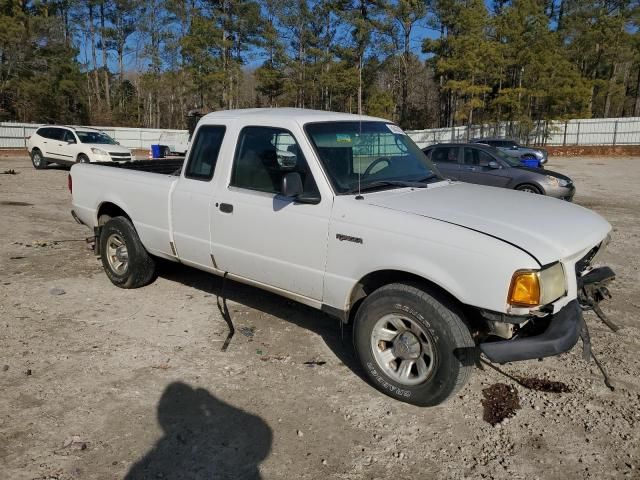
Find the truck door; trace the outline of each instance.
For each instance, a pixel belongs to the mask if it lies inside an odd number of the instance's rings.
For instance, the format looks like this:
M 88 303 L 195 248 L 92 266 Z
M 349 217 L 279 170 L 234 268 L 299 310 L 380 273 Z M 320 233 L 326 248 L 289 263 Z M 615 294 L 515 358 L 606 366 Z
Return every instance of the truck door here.
M 249 126 L 240 130 L 228 188 L 221 188 L 216 198 L 215 209 L 212 213 L 212 253 L 219 269 L 280 289 L 320 301 L 322 297 L 329 221 L 332 202 L 330 198 L 320 198 L 315 180 L 297 141 L 292 133 L 279 127 Z M 287 172 L 298 172 L 302 178 L 305 194 L 316 195 L 317 204 L 298 203 L 279 194 L 281 179 Z
M 225 133 L 225 126 L 203 125 L 197 131 L 193 146 L 186 161 L 186 166 L 170 197 L 170 207 L 171 211 L 170 222 L 173 235 L 174 251 L 184 263 L 211 269 L 213 265 L 210 254 L 210 222 L 213 198 L 213 187 L 212 182 L 219 153 Z

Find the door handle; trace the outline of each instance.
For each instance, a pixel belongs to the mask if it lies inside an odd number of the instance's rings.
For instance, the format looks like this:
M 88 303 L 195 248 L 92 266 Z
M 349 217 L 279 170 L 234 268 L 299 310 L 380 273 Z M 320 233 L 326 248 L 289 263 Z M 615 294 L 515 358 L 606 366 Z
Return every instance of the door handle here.
M 220 203 L 219 208 L 221 212 L 226 213 L 232 213 L 233 211 L 233 205 L 226 203 Z

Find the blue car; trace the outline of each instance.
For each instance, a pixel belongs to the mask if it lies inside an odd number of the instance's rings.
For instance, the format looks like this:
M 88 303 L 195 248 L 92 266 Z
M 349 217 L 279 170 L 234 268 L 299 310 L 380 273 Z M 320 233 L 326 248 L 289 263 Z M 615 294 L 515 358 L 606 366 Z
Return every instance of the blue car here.
M 525 166 L 533 168 L 542 168 L 548 159 L 548 153 L 545 149 L 532 148 L 521 145 L 512 139 L 497 137 L 486 137 L 482 138 L 471 139 L 471 143 L 476 143 L 488 145 L 498 149 L 507 155 L 513 158 L 519 159 L 521 163 Z

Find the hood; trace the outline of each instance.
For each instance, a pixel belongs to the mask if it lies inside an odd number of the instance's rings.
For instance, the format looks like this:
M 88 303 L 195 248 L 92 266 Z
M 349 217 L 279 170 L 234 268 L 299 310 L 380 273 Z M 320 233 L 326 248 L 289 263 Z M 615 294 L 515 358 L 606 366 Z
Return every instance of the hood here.
M 527 167 L 524 165 L 519 165 L 512 168 L 518 168 L 538 173 L 542 175 L 547 175 L 563 179 L 569 182 L 573 183 L 572 179 L 565 175 L 558 172 L 542 168 L 531 167 Z
M 85 145 L 91 148 L 98 148 L 103 150 L 107 152 L 118 153 L 131 153 L 131 149 L 128 148 L 121 145 L 116 144 L 112 145 L 108 144 L 100 144 L 86 143 Z
M 446 185 L 432 185 L 425 189 L 380 192 L 380 194 L 366 194 L 365 201 L 371 205 L 440 220 L 474 230 L 502 240 L 526 251 L 542 265 L 564 259 L 596 245 L 605 238 L 611 227 L 608 222 L 594 212 L 574 204 L 553 198 L 505 189 L 462 183 L 453 183 Z

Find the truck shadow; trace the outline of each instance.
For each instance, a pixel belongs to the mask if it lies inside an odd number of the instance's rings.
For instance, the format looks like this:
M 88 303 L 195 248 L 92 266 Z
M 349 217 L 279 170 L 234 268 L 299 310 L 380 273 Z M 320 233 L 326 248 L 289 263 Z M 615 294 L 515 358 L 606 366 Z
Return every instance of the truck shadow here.
M 158 421 L 163 430 L 163 436 L 147 454 L 133 465 L 124 480 L 163 479 L 235 479 L 260 480 L 259 465 L 267 456 L 271 449 L 273 434 L 267 423 L 259 417 L 232 406 L 218 399 L 203 388 L 193 388 L 183 382 L 174 382 L 167 386 L 158 404 Z
M 246 285 L 227 279 L 224 291 L 226 299 L 279 318 L 320 335 L 325 343 L 342 363 L 366 383 L 366 379 L 354 352 L 351 325 L 344 325 L 341 329 L 341 322 L 317 310 L 260 289 Z M 217 276 L 175 263 L 162 261 L 159 265 L 159 276 L 165 279 L 178 282 L 216 296 L 220 306 L 223 287 L 223 279 Z M 231 321 L 233 321 L 233 312 L 230 312 Z

